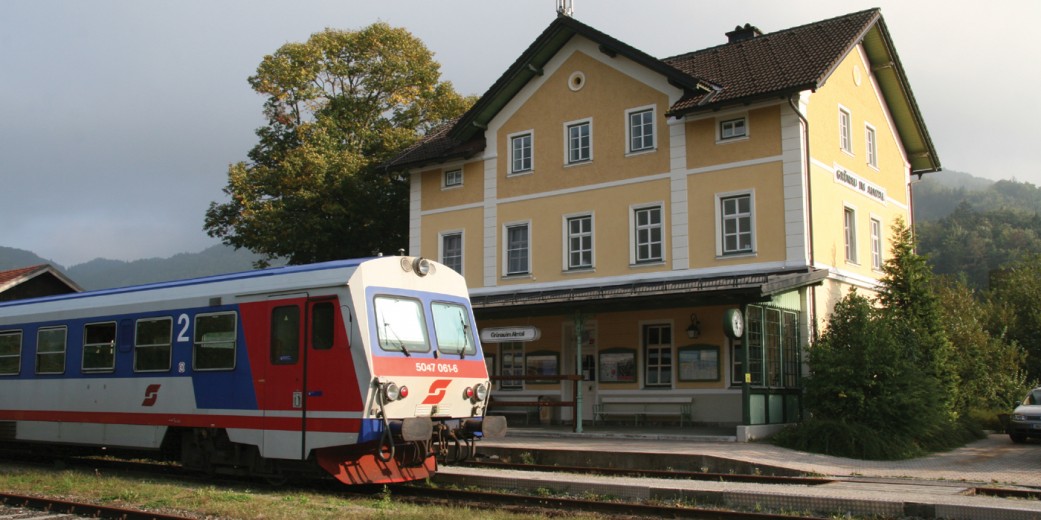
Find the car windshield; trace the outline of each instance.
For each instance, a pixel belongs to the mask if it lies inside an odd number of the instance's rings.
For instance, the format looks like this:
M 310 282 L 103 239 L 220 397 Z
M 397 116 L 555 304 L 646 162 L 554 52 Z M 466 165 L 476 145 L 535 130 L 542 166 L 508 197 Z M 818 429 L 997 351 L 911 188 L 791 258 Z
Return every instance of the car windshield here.
M 1029 392 L 1025 398 L 1022 404 L 1027 405 L 1036 405 L 1041 404 L 1041 388 L 1035 389 Z
M 376 326 L 379 345 L 383 350 L 401 352 L 408 356 L 410 352 L 429 352 L 429 344 L 427 340 L 424 314 L 419 301 L 410 299 L 385 296 L 377 296 L 375 300 L 375 312 Z
M 438 347 L 442 353 L 457 354 L 463 356 L 476 354 L 476 348 L 468 313 L 466 307 L 457 304 L 434 302 L 432 306 L 434 324 Z

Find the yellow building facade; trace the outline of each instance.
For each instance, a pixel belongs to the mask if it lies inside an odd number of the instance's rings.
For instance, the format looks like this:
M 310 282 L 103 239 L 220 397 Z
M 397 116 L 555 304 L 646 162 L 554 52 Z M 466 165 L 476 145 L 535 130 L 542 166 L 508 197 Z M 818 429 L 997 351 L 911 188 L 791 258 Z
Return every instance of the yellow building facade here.
M 464 117 L 409 149 L 389 165 L 411 177 L 410 254 L 437 259 L 464 275 L 470 288 L 488 365 L 499 381 L 494 397 L 504 407 L 550 401 L 571 403 L 539 418 L 545 421 L 652 421 L 749 427 L 788 423 L 801 417 L 800 382 L 809 341 L 837 300 L 852 288 L 873 291 L 888 253 L 890 226 L 911 220 L 910 177 L 940 168 L 879 11 L 871 10 L 765 35 L 749 25 L 727 34 L 728 44 L 660 61 L 567 16 L 556 19 Z M 816 50 L 814 56 L 799 55 L 795 41 Z M 572 374 L 582 377 L 576 385 L 560 378 Z

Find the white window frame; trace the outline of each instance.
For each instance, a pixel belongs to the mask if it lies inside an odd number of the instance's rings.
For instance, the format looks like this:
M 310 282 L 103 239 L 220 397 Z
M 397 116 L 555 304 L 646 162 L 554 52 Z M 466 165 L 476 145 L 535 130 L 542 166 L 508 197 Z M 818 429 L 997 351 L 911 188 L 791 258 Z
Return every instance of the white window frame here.
M 729 117 L 721 117 L 716 119 L 716 133 L 717 143 L 732 142 L 749 139 L 749 121 L 746 113 Z M 741 120 L 743 129 L 743 134 L 726 136 L 724 131 L 726 123 L 733 123 Z
M 449 168 L 444 170 L 442 174 L 442 189 L 454 189 L 462 187 L 464 182 L 464 174 L 462 166 L 455 168 Z M 453 183 L 449 182 L 455 173 L 458 173 L 458 181 Z
M 532 237 L 531 220 L 504 223 L 502 229 L 502 248 L 503 254 L 502 277 L 516 277 L 531 276 L 533 270 L 532 261 L 533 257 L 532 250 Z M 509 235 L 510 229 L 523 226 L 527 231 L 527 248 L 526 263 L 527 269 L 523 272 L 517 271 L 515 272 L 511 271 L 509 262 L 510 258 Z
M 649 106 L 638 107 L 626 110 L 625 115 L 626 140 L 625 149 L 627 154 L 637 154 L 655 151 L 657 148 L 657 140 L 658 134 L 656 126 L 656 105 L 647 105 Z M 632 117 L 636 114 L 650 113 L 651 117 L 650 126 L 650 146 L 638 148 L 633 148 L 633 143 L 634 137 L 633 133 L 634 127 Z M 646 136 L 643 135 L 639 138 L 644 141 Z M 646 125 L 640 124 L 641 127 Z
M 857 227 L 856 208 L 847 204 L 843 206 L 843 229 L 845 249 L 845 262 L 852 264 L 859 265 L 858 257 L 857 238 Z
M 459 229 L 455 230 L 448 230 L 439 233 L 438 242 L 438 256 L 440 263 L 441 263 L 451 268 L 451 266 L 446 262 L 445 239 L 451 236 L 458 236 L 460 245 L 459 252 L 459 269 L 456 271 L 460 274 L 464 274 L 465 254 L 465 237 L 464 230 Z
M 871 232 L 872 270 L 881 271 L 883 262 L 882 255 L 882 223 L 880 218 L 872 216 L 870 220 Z
M 564 123 L 564 162 L 565 166 L 569 166 L 585 164 L 593 161 L 593 131 L 592 118 L 585 118 Z M 585 126 L 588 130 L 586 152 L 586 156 L 573 159 L 573 142 L 571 132 L 573 128 L 579 128 Z M 580 145 L 579 150 L 583 149 Z
M 842 151 L 853 156 L 852 125 L 852 114 L 849 109 L 839 104 L 838 124 L 839 136 L 839 146 Z
M 630 221 L 629 225 L 630 233 L 630 263 L 632 266 L 643 265 L 657 265 L 665 262 L 667 248 L 666 219 L 666 213 L 664 201 L 658 201 L 656 202 L 630 206 L 629 217 Z M 659 258 L 640 259 L 638 254 L 639 246 L 638 240 L 641 228 L 638 226 L 637 217 L 638 212 L 652 209 L 658 209 L 661 220 L 657 226 L 660 230 L 660 247 L 661 253 Z M 653 226 L 643 226 L 648 230 Z
M 731 258 L 756 255 L 758 250 L 757 246 L 756 193 L 754 189 L 716 193 L 714 197 L 716 258 Z M 751 248 L 747 250 L 725 251 L 723 207 L 724 200 L 745 196 L 749 197 L 749 221 L 751 236 Z
M 562 219 L 563 255 L 563 271 L 587 271 L 595 268 L 595 219 L 592 213 L 587 212 L 564 215 Z M 588 237 L 589 243 L 589 247 L 588 251 L 590 260 L 588 265 L 573 265 L 571 261 L 572 253 L 576 251 L 571 248 L 572 238 L 577 238 Z M 589 219 L 589 228 L 588 232 L 581 232 L 574 236 L 571 231 L 570 225 L 572 221 L 579 219 Z
M 874 126 L 865 123 L 865 142 L 866 162 L 871 168 L 878 169 L 877 140 L 877 132 Z
M 41 327 L 37 330 L 35 354 L 35 374 L 41 375 L 46 374 L 65 374 L 68 364 L 68 328 L 64 325 L 59 326 L 51 326 Z M 41 339 L 44 333 L 55 332 L 60 332 L 62 340 L 62 347 L 60 351 L 41 351 Z M 49 356 L 60 357 L 62 361 L 60 371 L 45 371 L 41 370 L 41 356 Z
M 507 166 L 508 176 L 512 176 L 530 174 L 534 172 L 534 130 L 527 130 L 507 135 L 507 145 L 508 149 Z M 529 143 L 528 168 L 515 169 L 515 149 L 514 144 L 515 140 L 524 138 L 529 137 Z

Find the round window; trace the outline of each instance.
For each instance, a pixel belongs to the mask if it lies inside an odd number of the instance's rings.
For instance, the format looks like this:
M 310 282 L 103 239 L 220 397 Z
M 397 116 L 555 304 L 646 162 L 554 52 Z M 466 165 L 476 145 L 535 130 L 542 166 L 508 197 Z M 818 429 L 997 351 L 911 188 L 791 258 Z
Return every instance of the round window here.
M 581 72 L 575 72 L 570 75 L 568 82 L 569 88 L 573 91 L 577 91 L 581 89 L 585 84 L 585 75 Z

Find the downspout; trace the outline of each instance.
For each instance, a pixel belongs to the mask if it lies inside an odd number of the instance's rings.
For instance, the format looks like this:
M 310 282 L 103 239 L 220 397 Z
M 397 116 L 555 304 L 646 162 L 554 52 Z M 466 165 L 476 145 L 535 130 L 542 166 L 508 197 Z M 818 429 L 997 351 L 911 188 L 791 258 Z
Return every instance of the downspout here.
M 804 170 L 805 174 L 806 192 L 807 243 L 809 248 L 809 265 L 811 269 L 815 267 L 813 218 L 812 187 L 810 171 L 811 165 L 810 154 L 809 125 L 808 121 L 798 108 L 794 101 L 796 94 L 792 94 L 788 99 L 789 105 L 797 116 L 802 122 L 805 161 Z M 815 340 L 817 333 L 816 285 L 812 285 L 810 291 L 811 334 Z

